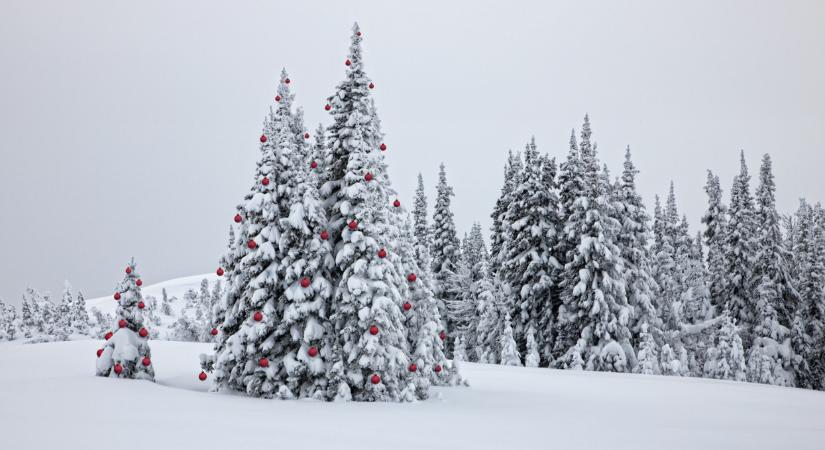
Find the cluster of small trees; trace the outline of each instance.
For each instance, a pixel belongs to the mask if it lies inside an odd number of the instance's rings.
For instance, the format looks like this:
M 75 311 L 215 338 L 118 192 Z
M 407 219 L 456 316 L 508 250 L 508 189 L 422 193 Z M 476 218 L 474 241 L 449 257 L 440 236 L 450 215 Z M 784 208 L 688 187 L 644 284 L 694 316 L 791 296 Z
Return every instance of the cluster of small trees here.
M 59 303 L 53 302 L 48 294 L 44 295 L 29 287 L 23 296 L 20 312 L 12 305 L 6 305 L 0 300 L 0 340 L 11 340 L 24 338 L 34 342 L 66 340 L 74 336 L 89 334 L 92 324 L 86 309 L 85 300 L 81 292 L 74 293 L 70 284 L 67 281 Z
M 222 293 L 222 283 L 218 280 L 211 289 L 207 279 L 203 279 L 198 292 L 190 288 L 183 296 L 184 305 L 171 326 L 167 336 L 169 340 L 200 342 L 212 342 L 215 331 L 213 312 L 213 307 L 218 304 Z M 162 302 L 162 313 L 172 317 L 171 301 L 164 290 L 164 294 Z M 149 312 L 154 311 L 150 304 Z M 150 320 L 156 316 L 150 316 Z
M 740 170 L 733 181 L 728 204 L 724 202 L 719 178 L 709 171 L 707 181 L 708 209 L 702 220 L 704 231 L 692 236 L 686 217 L 679 215 L 673 184 L 663 206 L 657 196 L 652 219 L 635 187 L 637 172 L 628 147 L 621 176 L 612 180 L 608 168 L 600 163 L 587 116 L 577 141 L 574 130 L 566 157 L 561 163 L 540 153 L 532 140 L 521 154 L 510 153 L 504 172 L 504 185 L 495 206 L 488 253 L 477 224 L 459 245 L 449 209 L 450 188 L 446 186 L 443 167 L 432 229 L 426 225 L 426 207 L 416 209 L 421 255 L 432 253 L 437 292 L 445 303 L 448 324 L 453 330 L 450 350 L 457 359 L 529 366 L 706 377 L 822 389 L 825 378 L 825 209 L 803 201 L 795 215 L 784 218 L 776 210 L 774 181 L 770 156 L 764 155 L 755 192 L 742 154 Z M 416 204 L 426 205 L 420 178 Z

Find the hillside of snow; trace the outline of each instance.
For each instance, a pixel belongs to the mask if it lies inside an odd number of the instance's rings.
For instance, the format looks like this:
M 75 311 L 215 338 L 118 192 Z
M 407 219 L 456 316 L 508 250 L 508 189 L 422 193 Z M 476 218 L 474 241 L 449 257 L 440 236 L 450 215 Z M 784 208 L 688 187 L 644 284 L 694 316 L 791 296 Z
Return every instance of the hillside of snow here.
M 825 393 L 761 385 L 687 378 L 563 371 L 465 363 L 462 367 L 472 387 L 434 388 L 430 400 L 411 404 L 327 403 L 309 400 L 291 401 L 253 399 L 240 395 L 208 393 L 208 382 L 199 382 L 198 354 L 209 350 L 211 345 L 151 340 L 157 383 L 94 377 L 95 351 L 103 341 L 89 340 L 40 344 L 0 343 L 0 447 L 17 450 L 59 448 L 64 450 L 129 449 L 299 448 L 308 449 L 428 449 L 671 449 L 825 449 Z

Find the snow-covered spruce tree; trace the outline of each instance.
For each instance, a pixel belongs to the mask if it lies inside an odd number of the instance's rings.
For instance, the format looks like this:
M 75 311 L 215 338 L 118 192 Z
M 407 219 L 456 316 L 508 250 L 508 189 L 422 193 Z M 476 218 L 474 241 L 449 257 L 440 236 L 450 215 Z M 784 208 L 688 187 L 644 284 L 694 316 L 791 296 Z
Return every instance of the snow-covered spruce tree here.
M 472 225 L 469 235 L 465 238 L 465 242 L 462 248 L 462 258 L 466 263 L 467 266 L 473 270 L 473 280 L 476 281 L 481 278 L 481 273 L 476 269 L 483 263 L 486 267 L 489 262 L 489 254 L 484 239 L 480 223 L 476 222 Z
M 496 275 L 501 265 L 502 249 L 506 246 L 510 228 L 510 221 L 507 215 L 513 192 L 521 175 L 522 168 L 521 155 L 510 151 L 508 154 L 508 159 L 504 171 L 504 181 L 499 198 L 497 200 L 493 211 L 491 215 L 492 221 L 490 236 L 490 275 Z
M 511 311 L 511 315 L 514 325 L 514 335 L 521 355 L 531 356 L 526 342 L 531 339 L 538 350 L 552 346 L 552 312 L 549 300 L 554 281 L 552 274 L 561 267 L 555 257 L 554 251 L 557 244 L 558 212 L 558 201 L 555 190 L 555 160 L 544 160 L 538 153 L 534 138 L 525 146 L 524 159 L 524 169 L 518 183 L 513 189 L 507 214 L 510 224 L 508 244 L 503 248 L 499 276 L 502 281 L 507 284 L 515 295 Z
M 704 237 L 704 242 L 707 247 L 707 264 L 709 276 L 708 281 L 711 301 L 717 312 L 722 310 L 726 301 L 725 295 L 726 289 L 724 284 L 726 279 L 725 265 L 725 247 L 727 240 L 726 234 L 727 228 L 727 209 L 722 200 L 722 191 L 719 178 L 709 170 L 706 184 L 704 189 L 708 197 L 708 210 L 702 218 L 702 222 L 705 226 Z
M 9 341 L 14 340 L 17 336 L 17 312 L 13 305 L 5 305 L 0 298 L 0 341 L 6 340 Z
M 413 210 L 412 212 L 414 223 L 414 234 L 416 242 L 416 258 L 420 268 L 430 270 L 432 263 L 430 252 L 430 231 L 428 223 L 428 205 L 422 173 L 418 173 L 417 186 L 415 193 Z
M 796 215 L 798 232 L 794 249 L 794 259 L 798 268 L 796 284 L 801 298 L 800 305 L 795 311 L 791 334 L 793 351 L 797 356 L 794 363 L 796 386 L 820 390 L 825 386 L 825 322 L 825 301 L 822 294 L 825 287 L 825 261 L 821 258 L 825 251 L 825 212 L 819 204 L 811 205 L 802 200 Z
M 736 319 L 746 349 L 749 349 L 752 341 L 752 330 L 756 323 L 754 307 L 755 291 L 754 268 L 756 253 L 756 231 L 754 203 L 750 190 L 750 178 L 744 157 L 743 151 L 740 155 L 740 173 L 735 176 L 731 193 L 728 228 L 725 245 L 725 265 L 726 271 L 725 296 L 730 313 Z
M 715 346 L 709 349 L 704 371 L 707 378 L 711 378 L 728 380 L 745 381 L 747 369 L 742 341 L 739 335 L 739 331 L 732 316 L 728 311 L 723 311 L 723 322 L 715 337 Z
M 503 332 L 500 337 L 500 346 L 501 350 L 500 357 L 500 364 L 512 366 L 521 366 L 521 360 L 513 334 L 509 312 L 510 311 L 504 311 L 504 319 Z
M 327 102 L 334 121 L 327 129 L 328 154 L 326 164 L 329 179 L 323 188 L 329 219 L 328 227 L 336 264 L 333 279 L 338 280 L 334 290 L 332 320 L 340 354 L 331 357 L 329 390 L 339 399 L 351 398 L 360 401 L 394 401 L 411 400 L 417 397 L 414 373 L 409 371 L 410 359 L 399 288 L 406 281 L 415 282 L 415 274 L 404 274 L 394 265 L 395 257 L 387 258 L 387 250 L 392 248 L 390 239 L 400 234 L 390 211 L 392 199 L 382 151 L 386 149 L 380 130 L 375 109 L 370 99 L 369 79 L 365 73 L 361 47 L 362 37 L 357 24 L 353 28 L 345 78 Z
M 629 371 L 627 351 L 631 351 L 629 323 L 633 309 L 628 305 L 623 281 L 624 263 L 615 241 L 620 224 L 610 216 L 612 207 L 600 176 L 599 164 L 595 148 L 590 142 L 591 134 L 589 119 L 586 115 L 581 134 L 580 151 L 582 178 L 585 187 L 580 196 L 570 204 L 563 231 L 565 241 L 572 244 L 565 258 L 566 263 L 561 274 L 562 302 L 556 322 L 555 365 L 560 368 L 571 368 L 577 366 L 579 360 L 584 361 L 586 369 L 604 371 Z
M 658 350 L 657 345 L 653 337 L 648 328 L 648 323 L 642 323 L 640 326 L 637 363 L 633 370 L 636 373 L 650 375 L 657 375 L 661 373 Z
M 124 279 L 117 288 L 114 297 L 118 304 L 114 326 L 115 332 L 109 331 L 105 337 L 106 343 L 97 353 L 96 376 L 146 380 L 154 381 L 154 370 L 151 359 L 151 352 L 148 342 L 149 334 L 143 323 L 143 311 L 144 303 L 142 298 L 140 286 L 142 282 L 136 269 L 136 265 L 133 258 L 127 267 Z
M 651 327 L 656 328 L 658 319 L 656 304 L 658 285 L 651 274 L 653 259 L 650 248 L 652 237 L 649 223 L 650 219 L 646 211 L 641 196 L 637 193 L 635 177 L 638 171 L 632 161 L 629 145 L 626 150 L 623 172 L 615 192 L 615 200 L 621 228 L 617 238 L 617 243 L 625 263 L 624 277 L 628 302 L 635 311 L 632 323 L 633 343 L 636 348 L 640 348 L 643 340 L 642 324 L 646 326 L 648 335 Z M 658 358 L 658 353 L 653 358 Z
M 450 208 L 451 198 L 454 194 L 453 189 L 447 182 L 445 166 L 442 162 L 439 171 L 439 181 L 437 185 L 437 197 L 433 217 L 431 250 L 432 260 L 432 271 L 434 278 L 435 295 L 439 302 L 439 310 L 446 310 L 446 305 L 450 300 L 450 290 L 449 285 L 451 274 L 455 272 L 458 263 L 461 257 L 460 252 L 460 244 L 456 234 L 455 225 L 453 219 L 453 214 Z M 443 328 L 446 332 L 452 328 L 447 315 L 442 318 Z M 450 348 L 451 340 L 448 340 L 447 348 Z
M 752 332 L 753 342 L 748 355 L 748 380 L 754 382 L 790 386 L 794 385 L 793 357 L 791 353 L 790 332 L 793 323 L 792 312 L 793 308 L 800 303 L 799 294 L 793 286 L 787 262 L 792 255 L 783 247 L 780 216 L 776 210 L 775 199 L 775 187 L 770 156 L 765 154 L 762 160 L 759 183 L 756 193 L 756 225 L 757 229 L 756 252 L 756 275 L 760 280 L 757 290 L 757 299 L 755 307 L 755 324 Z

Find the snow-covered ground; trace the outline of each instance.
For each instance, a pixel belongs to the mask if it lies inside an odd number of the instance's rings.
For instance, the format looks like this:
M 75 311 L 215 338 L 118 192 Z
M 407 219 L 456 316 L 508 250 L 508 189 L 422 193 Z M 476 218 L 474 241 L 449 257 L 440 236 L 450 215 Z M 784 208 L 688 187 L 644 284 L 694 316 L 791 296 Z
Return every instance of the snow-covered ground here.
M 64 450 L 195 449 L 416 449 L 658 449 L 825 449 L 825 393 L 795 389 L 700 379 L 564 371 L 471 364 L 463 366 L 471 388 L 435 388 L 431 400 L 410 404 L 336 404 L 308 400 L 296 401 L 265 400 L 207 392 L 207 383 L 198 381 L 198 354 L 209 350 L 211 345 L 151 340 L 157 383 L 94 377 L 95 352 L 102 342 L 90 340 L 41 344 L 0 343 L 0 448 L 14 450 L 59 448 Z

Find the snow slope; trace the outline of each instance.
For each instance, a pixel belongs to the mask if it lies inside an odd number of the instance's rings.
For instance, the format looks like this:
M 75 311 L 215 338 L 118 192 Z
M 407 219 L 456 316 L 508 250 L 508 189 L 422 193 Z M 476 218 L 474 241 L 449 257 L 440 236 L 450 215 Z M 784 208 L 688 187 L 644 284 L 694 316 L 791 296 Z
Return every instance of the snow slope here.
M 303 449 L 370 450 L 413 449 L 417 450 L 458 449 L 821 449 L 825 448 L 825 393 L 768 386 L 700 379 L 563 371 L 471 364 L 462 366 L 473 387 L 434 389 L 432 400 L 410 404 L 338 404 L 313 401 L 277 401 L 206 392 L 208 385 L 197 380 L 199 353 L 209 350 L 210 344 L 151 341 L 157 383 L 98 378 L 94 375 L 95 351 L 102 342 L 89 340 L 29 345 L 14 343 L 0 343 L 0 448 L 17 450 L 55 448 L 74 450 L 119 449 Z

